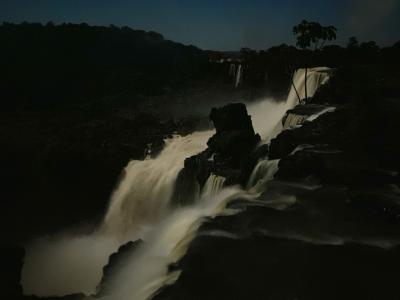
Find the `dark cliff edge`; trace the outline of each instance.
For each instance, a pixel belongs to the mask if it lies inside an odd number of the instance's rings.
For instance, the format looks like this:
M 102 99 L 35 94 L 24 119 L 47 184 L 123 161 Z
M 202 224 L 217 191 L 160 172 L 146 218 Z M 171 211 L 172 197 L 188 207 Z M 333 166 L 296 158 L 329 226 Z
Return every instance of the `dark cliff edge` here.
M 306 121 L 300 126 L 281 132 L 270 144 L 269 159 L 280 159 L 278 171 L 265 192 L 259 199 L 260 203 L 250 205 L 242 201 L 232 201 L 229 207 L 243 210 L 236 215 L 216 217 L 205 222 L 178 267 L 183 271 L 176 284 L 165 288 L 153 299 L 385 299 L 398 299 L 397 279 L 400 274 L 400 239 L 400 188 L 399 166 L 400 141 L 396 138 L 400 125 L 400 97 L 400 72 L 377 72 L 374 66 L 340 67 L 335 75 L 307 104 L 294 108 L 291 113 L 302 115 L 314 114 L 316 107 L 334 106 L 335 110 L 324 114 L 312 122 Z

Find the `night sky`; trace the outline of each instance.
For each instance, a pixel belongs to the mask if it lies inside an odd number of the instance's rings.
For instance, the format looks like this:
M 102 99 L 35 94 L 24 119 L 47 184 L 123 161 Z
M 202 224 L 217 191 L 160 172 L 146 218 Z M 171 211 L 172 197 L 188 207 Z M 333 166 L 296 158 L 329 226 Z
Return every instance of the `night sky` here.
M 91 25 L 110 25 L 127 26 L 137 29 L 152 30 L 162 33 L 166 38 L 187 44 L 192 44 L 204 49 L 227 50 L 237 50 L 244 46 L 256 49 L 263 49 L 283 43 L 293 44 L 291 28 L 303 19 L 318 21 L 325 25 L 335 25 L 338 29 L 338 43 L 344 43 L 351 36 L 355 36 L 361 41 L 375 40 L 382 45 L 390 45 L 400 39 L 400 0 L 327 0 L 323 1 L 311 0 L 296 1 L 292 0 L 185 0 L 146 0 L 142 1 L 128 0 L 0 0 L 0 21 L 17 22 L 45 22 L 52 21 L 56 23 L 68 22 L 77 23 L 85 22 Z

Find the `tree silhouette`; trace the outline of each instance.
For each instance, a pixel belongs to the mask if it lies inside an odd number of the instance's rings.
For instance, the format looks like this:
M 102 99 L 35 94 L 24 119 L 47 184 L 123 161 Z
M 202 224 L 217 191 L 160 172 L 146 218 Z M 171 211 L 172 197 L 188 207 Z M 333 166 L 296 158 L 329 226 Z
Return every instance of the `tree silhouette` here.
M 336 40 L 336 35 L 337 29 L 333 26 L 323 26 L 317 22 L 309 22 L 304 19 L 301 23 L 293 27 L 293 33 L 296 37 L 297 41 L 296 45 L 302 49 L 306 49 L 313 46 L 314 50 L 322 49 L 326 42 L 329 41 Z M 307 92 L 307 78 L 308 68 L 306 64 L 305 71 L 305 100 L 307 101 L 308 97 Z
M 313 46 L 314 50 L 321 49 L 325 45 L 326 41 L 331 41 L 336 40 L 336 35 L 337 29 L 333 26 L 323 26 L 317 22 L 309 22 L 304 19 L 301 23 L 293 27 L 293 32 L 297 39 L 297 46 L 303 49 L 306 49 Z

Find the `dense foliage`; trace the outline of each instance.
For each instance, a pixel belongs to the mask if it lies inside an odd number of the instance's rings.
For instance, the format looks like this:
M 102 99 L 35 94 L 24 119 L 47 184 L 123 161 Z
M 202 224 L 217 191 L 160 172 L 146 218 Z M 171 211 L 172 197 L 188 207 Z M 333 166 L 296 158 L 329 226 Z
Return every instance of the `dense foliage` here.
M 18 25 L 3 23 L 0 27 L 0 64 L 1 68 L 0 79 L 0 94 L 2 108 L 25 107 L 52 107 L 68 102 L 80 103 L 112 97 L 117 99 L 130 97 L 132 102 L 137 95 L 149 96 L 161 94 L 172 87 L 184 84 L 194 78 L 201 77 L 207 62 L 207 58 L 200 49 L 165 40 L 161 34 L 150 31 L 136 30 L 126 27 L 114 27 L 90 26 L 86 24 L 68 24 L 56 25 L 49 23 L 45 25 L 24 23 Z

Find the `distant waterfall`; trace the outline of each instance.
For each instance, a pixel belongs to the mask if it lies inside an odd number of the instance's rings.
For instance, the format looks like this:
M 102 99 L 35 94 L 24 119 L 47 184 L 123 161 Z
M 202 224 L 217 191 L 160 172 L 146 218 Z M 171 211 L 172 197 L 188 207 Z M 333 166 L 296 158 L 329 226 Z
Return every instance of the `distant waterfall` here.
M 236 88 L 240 86 L 242 82 L 243 72 L 243 68 L 241 64 L 235 64 L 231 63 L 229 69 L 229 76 L 233 78 L 234 84 Z
M 240 83 L 241 85 L 242 79 L 242 65 L 240 65 L 242 64 L 238 65 L 236 73 L 235 82 L 235 87 L 239 87 Z
M 179 276 L 179 271 L 169 272 L 169 265 L 178 262 L 184 255 L 197 230 L 205 218 L 217 216 L 233 198 L 253 199 L 263 190 L 265 182 L 270 181 L 277 170 L 278 162 L 265 160 L 259 162 L 254 170 L 249 182 L 249 190 L 244 190 L 237 187 L 223 187 L 225 179 L 219 176 L 210 175 L 199 199 L 191 206 L 170 209 L 169 205 L 177 175 L 183 167 L 185 159 L 200 152 L 206 148 L 206 143 L 213 131 L 194 133 L 184 137 L 176 136 L 167 140 L 164 150 L 155 158 L 149 158 L 143 161 L 131 161 L 124 170 L 122 178 L 111 198 L 108 210 L 100 227 L 91 234 L 62 233 L 52 237 L 45 237 L 37 240 L 27 247 L 21 281 L 24 293 L 28 295 L 47 296 L 62 296 L 75 293 L 93 294 L 101 279 L 103 266 L 107 263 L 109 255 L 117 250 L 120 245 L 128 241 L 140 239 L 144 241 L 111 280 L 111 294 L 103 299 L 122 300 L 148 300 L 158 289 L 167 284 L 172 284 Z M 252 116 L 254 126 L 266 142 L 282 129 L 281 120 L 286 111 L 294 107 L 299 102 L 292 87 L 286 102 L 278 102 L 268 99 L 249 106 L 249 112 Z M 327 68 L 310 69 L 309 92 L 312 96 L 319 84 L 323 84 L 327 77 L 315 74 Z M 300 70 L 295 74 L 296 86 L 301 93 L 303 89 L 304 80 Z M 238 65 L 235 83 L 240 83 L 243 69 Z
M 230 76 L 234 77 L 236 74 L 236 65 L 234 64 L 230 64 L 229 71 L 229 76 Z

